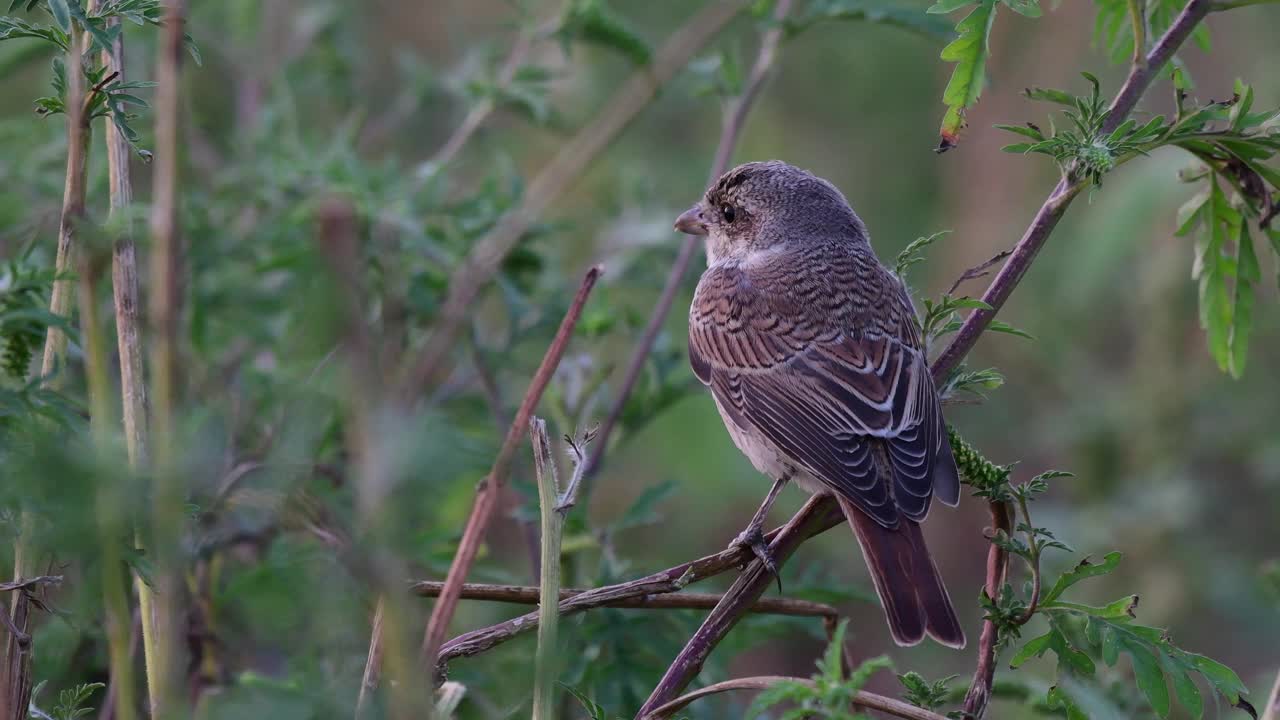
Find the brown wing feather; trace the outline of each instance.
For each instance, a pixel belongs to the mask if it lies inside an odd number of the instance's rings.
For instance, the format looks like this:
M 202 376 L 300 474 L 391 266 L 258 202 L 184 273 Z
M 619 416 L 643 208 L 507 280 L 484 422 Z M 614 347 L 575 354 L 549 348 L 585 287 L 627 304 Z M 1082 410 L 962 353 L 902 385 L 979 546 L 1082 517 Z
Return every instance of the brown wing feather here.
M 900 303 L 891 308 L 895 323 L 859 321 L 856 298 L 833 291 L 832 287 L 867 285 L 866 267 L 858 267 L 858 277 L 836 278 L 826 283 L 796 283 L 786 275 L 762 269 L 720 266 L 708 270 L 699 285 L 690 314 L 689 355 L 695 374 L 712 389 L 720 403 L 735 420 L 760 432 L 794 461 L 887 528 L 897 525 L 899 514 L 915 521 L 926 516 L 935 487 L 941 500 L 954 505 L 959 488 L 945 435 L 935 390 L 909 318 L 911 309 L 900 283 L 886 273 L 876 281 L 895 285 L 861 301 Z M 883 445 L 892 476 L 892 489 L 881 480 L 874 457 L 876 445 Z M 824 308 L 822 313 L 796 311 L 801 302 Z

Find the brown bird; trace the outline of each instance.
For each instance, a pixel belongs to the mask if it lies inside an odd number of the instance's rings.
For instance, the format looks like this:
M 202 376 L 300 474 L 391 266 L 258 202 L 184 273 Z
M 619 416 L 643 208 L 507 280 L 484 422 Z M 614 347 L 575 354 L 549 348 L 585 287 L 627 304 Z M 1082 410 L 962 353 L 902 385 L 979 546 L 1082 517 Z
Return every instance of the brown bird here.
M 947 591 L 926 546 L 919 523 L 925 519 L 933 496 L 953 507 L 959 500 L 958 472 L 947 439 L 939 398 L 928 367 L 908 292 L 902 280 L 877 260 L 863 223 L 833 184 L 784 162 L 745 163 L 722 176 L 674 225 L 681 232 L 705 236 L 709 266 L 699 281 L 689 313 L 689 354 L 694 373 L 710 389 L 732 439 L 758 470 L 776 480 L 764 504 L 734 544 L 749 546 L 777 574 L 761 532 L 767 511 L 790 478 L 809 492 L 834 494 L 860 544 L 894 638 L 899 645 L 915 645 L 926 633 L 945 645 L 962 648 L 966 640 Z

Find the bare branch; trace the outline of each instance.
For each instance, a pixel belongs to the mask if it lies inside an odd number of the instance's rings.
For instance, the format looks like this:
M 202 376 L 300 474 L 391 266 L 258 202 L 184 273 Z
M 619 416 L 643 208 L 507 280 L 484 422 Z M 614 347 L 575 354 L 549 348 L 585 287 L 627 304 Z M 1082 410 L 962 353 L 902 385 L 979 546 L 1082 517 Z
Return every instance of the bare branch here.
M 644 330 L 629 360 L 618 393 L 600 430 L 599 442 L 587 465 L 586 472 L 588 478 L 596 472 L 609 446 L 609 439 L 624 411 L 627 402 L 642 372 L 698 247 L 703 243 L 698 236 L 688 236 L 684 240 Z M 726 172 L 750 111 L 771 71 L 781 39 L 784 21 L 790 10 L 793 0 L 777 0 L 772 18 L 775 24 L 762 38 L 758 54 L 742 93 L 730 106 L 724 116 L 721 135 L 709 174 L 708 185 Z
M 996 655 L 997 627 L 991 620 L 984 620 L 979 641 L 978 658 L 973 680 L 966 694 L 963 707 L 970 717 L 980 718 L 989 703 L 997 659 Z M 1008 556 L 1005 550 L 994 542 L 989 546 L 984 591 L 989 598 L 998 598 L 1007 574 Z M 1012 520 L 1007 505 L 1001 502 L 989 503 L 992 524 L 991 531 L 993 535 L 1001 531 L 1008 533 L 1012 530 Z
M 641 720 L 661 720 L 701 698 L 729 691 L 740 690 L 763 690 L 768 689 L 782 682 L 795 682 L 812 685 L 814 681 L 807 678 L 780 676 L 760 676 L 734 679 L 713 684 L 684 695 L 664 704 L 641 716 Z M 909 720 L 947 720 L 944 716 L 895 699 L 864 691 L 858 691 L 852 703 L 855 707 L 878 711 L 892 716 Z
M 457 551 L 445 581 L 445 586 L 432 612 L 422 643 L 421 656 L 426 667 L 433 666 L 459 598 L 459 593 L 477 553 L 498 497 L 506 481 L 512 459 L 519 446 L 534 410 L 560 361 L 591 291 L 603 270 L 597 265 L 587 272 L 578 291 L 545 355 L 515 416 L 492 468 L 477 490 L 476 498 Z
M 645 593 L 629 597 L 618 597 L 591 607 L 658 610 L 673 609 L 713 609 L 723 596 L 715 593 L 656 592 L 651 588 L 645 588 Z M 475 600 L 527 605 L 538 604 L 539 587 L 467 583 L 462 587 L 460 598 L 464 600 Z M 761 598 L 748 609 L 748 613 L 808 617 L 838 617 L 838 609 L 828 604 L 792 598 Z M 421 580 L 410 585 L 411 592 L 422 597 L 438 597 L 445 583 Z M 558 596 L 560 602 L 594 591 L 585 589 L 561 589 Z
M 706 6 L 671 36 L 649 64 L 636 70 L 625 84 L 605 103 L 601 112 L 592 122 L 577 133 L 531 181 L 518 206 L 503 217 L 489 234 L 475 244 L 470 253 L 455 273 L 437 325 L 418 361 L 405 378 L 404 399 L 412 401 L 437 380 L 453 351 L 455 338 L 471 310 L 472 303 L 496 272 L 501 262 L 537 218 L 559 197 L 590 163 L 648 104 L 662 86 L 677 74 L 698 51 L 748 4 L 745 0 L 719 0 Z

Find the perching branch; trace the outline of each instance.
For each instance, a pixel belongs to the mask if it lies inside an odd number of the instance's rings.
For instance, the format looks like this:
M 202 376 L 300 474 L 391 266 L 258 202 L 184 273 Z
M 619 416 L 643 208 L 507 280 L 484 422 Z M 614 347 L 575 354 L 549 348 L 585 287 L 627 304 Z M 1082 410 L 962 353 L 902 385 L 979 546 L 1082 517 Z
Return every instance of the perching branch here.
M 647 714 L 641 716 L 641 720 L 662 720 L 700 698 L 724 692 L 738 690 L 766 690 L 781 682 L 795 682 L 813 685 L 813 680 L 806 678 L 775 676 L 759 676 L 757 677 L 740 678 L 716 683 L 681 696 L 654 709 Z M 876 711 L 907 720 L 946 720 L 945 716 L 921 708 L 902 701 L 865 691 L 858 691 L 852 703 L 854 707 Z
M 670 609 L 712 609 L 724 596 L 714 593 L 660 592 L 650 586 L 634 596 L 620 597 L 592 606 L 625 609 L 665 610 Z M 467 583 L 462 588 L 460 599 L 527 605 L 539 604 L 540 600 L 540 588 L 533 586 L 522 586 Z M 804 617 L 836 618 L 839 614 L 838 608 L 824 603 L 792 598 L 761 598 L 749 608 L 748 613 Z M 421 597 L 438 597 L 445 583 L 432 581 L 420 581 L 410 585 L 410 592 Z M 559 602 L 604 589 L 562 589 L 558 593 Z
M 502 217 L 491 232 L 475 244 L 454 275 L 437 324 L 417 362 L 408 372 L 402 397 L 411 402 L 437 381 L 454 349 L 456 336 L 471 312 L 473 302 L 498 269 L 501 262 L 533 223 L 581 174 L 595 157 L 646 107 L 660 89 L 680 71 L 696 53 L 749 3 L 744 0 L 719 0 L 705 7 L 673 34 L 648 65 L 638 69 L 604 105 L 599 115 L 577 133 L 531 181 L 518 206 Z
M 587 272 L 578 291 L 546 353 L 514 418 L 492 468 L 477 490 L 476 498 L 442 591 L 430 617 L 421 648 L 421 657 L 425 667 L 433 667 L 457 603 L 462 586 L 479 549 L 499 495 L 506 482 L 509 469 L 529 421 L 565 350 L 591 291 L 603 270 L 597 265 Z
M 649 355 L 664 324 L 696 250 L 703 243 L 698 236 L 687 236 L 684 240 L 645 328 L 629 360 L 616 397 L 599 431 L 599 442 L 586 467 L 587 479 L 597 471 L 608 448 L 610 435 L 623 414 L 627 402 L 648 360 Z M 708 185 L 726 172 L 750 111 L 771 71 L 783 33 L 783 23 L 790 10 L 793 0 L 777 0 L 772 17 L 775 26 L 764 34 L 757 57 L 741 94 L 730 104 L 724 115 L 721 135 L 709 174 Z
M 616 602 L 634 599 L 639 603 L 657 602 L 656 597 L 665 593 L 675 593 L 689 585 L 741 566 L 754 557 L 750 550 L 736 547 L 692 561 L 683 563 L 651 575 L 624 583 L 592 589 L 559 601 L 560 615 L 575 614 L 592 608 L 609 606 Z M 441 676 L 449 660 L 482 653 L 504 642 L 534 629 L 538 621 L 538 613 L 530 613 L 495 625 L 466 633 L 450 640 L 441 647 L 437 668 Z M 834 500 L 826 496 L 819 496 L 810 499 L 787 525 L 766 535 L 766 539 L 778 543 L 796 544 L 841 523 L 845 520 Z M 753 602 L 748 608 L 764 607 Z

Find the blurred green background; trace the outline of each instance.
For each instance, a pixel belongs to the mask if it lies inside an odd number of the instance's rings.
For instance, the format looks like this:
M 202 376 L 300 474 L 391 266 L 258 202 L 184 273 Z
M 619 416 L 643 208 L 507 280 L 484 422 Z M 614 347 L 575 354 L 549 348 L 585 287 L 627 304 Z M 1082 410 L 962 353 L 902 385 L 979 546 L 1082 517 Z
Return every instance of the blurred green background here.
M 259 528 L 287 493 L 309 487 L 336 524 L 350 519 L 350 489 L 296 469 L 310 463 L 342 468 L 340 377 L 328 363 L 334 310 L 311 252 L 316 201 L 337 191 L 360 210 L 370 292 L 397 300 L 369 303 L 374 327 L 399 312 L 409 355 L 421 344 L 455 262 L 562 144 L 594 115 L 636 66 L 617 51 L 581 42 L 538 41 L 528 59 L 547 74 L 525 97 L 508 97 L 447 169 L 425 165 L 474 104 L 521 26 L 558 17 L 559 4 L 480 1 L 196 0 L 189 26 L 204 63 L 185 67 L 184 233 L 189 247 L 183 387 L 189 413 L 189 485 L 201 515 L 192 545 Z M 1018 462 L 1015 478 L 1054 468 L 1073 471 L 1036 507 L 1036 518 L 1078 551 L 1048 558 L 1053 571 L 1117 548 L 1126 555 L 1118 573 L 1080 591 L 1084 602 L 1138 593 L 1144 623 L 1169 627 L 1179 645 L 1232 665 L 1261 701 L 1280 663 L 1280 600 L 1266 576 L 1280 558 L 1280 327 L 1273 254 L 1264 253 L 1254 338 L 1245 377 L 1234 381 L 1215 368 L 1198 325 L 1190 238 L 1173 237 L 1176 210 L 1193 192 L 1175 177 L 1189 157 L 1168 149 L 1121 167 L 1073 207 L 1000 317 L 1036 337 L 984 336 L 969 363 L 999 368 L 1008 381 L 982 404 L 949 407 L 948 418 L 994 462 Z M 777 66 L 746 126 L 735 161 L 781 158 L 835 182 L 868 224 L 876 250 L 886 262 L 915 237 L 950 230 L 909 277 L 918 299 L 939 294 L 964 270 L 1013 245 L 1058 175 L 1051 161 L 1000 153 L 1009 136 L 990 125 L 1043 120 L 1046 110 L 1018 93 L 1030 85 L 1088 91 L 1078 71 L 1097 73 L 1109 95 L 1124 75 L 1093 42 L 1094 4 L 1074 0 L 1034 21 L 1005 11 L 996 23 L 987 89 L 957 150 L 934 154 L 946 77 L 938 39 L 882 23 L 824 22 L 783 43 Z M 511 414 L 582 271 L 600 261 L 607 271 L 542 411 L 556 434 L 601 420 L 680 243 L 670 222 L 702 192 L 720 130 L 721 100 L 709 89 L 722 56 L 749 67 L 762 23 L 744 14 L 704 49 L 547 213 L 476 307 L 472 334 L 493 375 L 503 412 Z M 624 579 L 716 551 L 738 533 L 769 485 L 731 445 L 711 401 L 684 365 L 684 313 L 697 275 L 690 271 L 634 404 L 570 529 L 569 585 Z M 345 716 L 363 664 L 370 599 L 317 539 L 295 525 L 264 542 L 227 542 L 192 582 L 208 590 L 207 631 L 215 640 L 201 667 L 215 717 Z M 441 579 L 479 480 L 501 439 L 471 353 L 460 351 L 455 371 L 403 438 L 403 482 L 396 492 L 396 541 L 418 577 Z M 970 649 L 895 648 L 889 639 L 852 537 L 839 527 L 804 546 L 783 573 L 787 594 L 839 592 L 857 658 L 884 654 L 931 677 L 972 673 L 986 547 L 984 504 L 968 497 L 957 510 L 937 509 L 925 528 L 970 634 Z M 14 257 L 34 237 L 33 263 L 51 265 L 62 187 L 65 124 L 33 115 L 32 99 L 47 92 L 50 57 L 17 40 L 0 46 L 0 255 Z M 567 682 L 593 688 L 611 713 L 632 713 L 700 616 L 603 610 L 569 622 Z M 1280 105 L 1280 8 L 1262 6 L 1211 17 L 1212 53 L 1188 46 L 1181 54 L 1202 99 L 1227 97 L 1237 75 L 1254 84 L 1257 108 Z M 70 615 L 42 620 L 36 642 L 37 677 L 56 687 L 103 676 L 105 660 L 92 597 L 85 597 L 72 551 L 56 603 Z M 751 620 L 734 631 L 707 675 L 808 674 L 823 643 L 819 622 Z M 450 676 L 470 687 L 463 717 L 502 717 L 526 697 L 534 639 L 526 636 L 490 656 L 454 662 Z M 521 451 L 508 502 L 472 577 L 532 584 L 525 537 L 509 511 L 536 508 L 527 449 Z M 675 0 L 614 0 L 610 7 L 655 48 L 695 10 Z M 262 460 L 267 468 L 244 479 L 245 496 L 214 513 L 206 501 L 237 464 Z M 511 616 L 522 609 L 464 601 L 450 635 Z M 128 28 L 131 78 L 153 78 L 154 33 Z M 97 134 L 90 166 L 89 213 L 106 213 L 105 155 Z M 1161 79 L 1140 107 L 1153 112 L 1170 108 L 1172 89 Z M 736 717 L 737 699 L 699 708 L 697 717 Z M 779 523 L 804 500 L 792 487 L 772 516 Z M 149 198 L 147 165 L 135 161 L 139 198 Z M 883 673 L 869 688 L 896 695 L 897 681 Z M 19 488 L 60 481 L 18 471 Z M 1031 675 L 1052 683 L 1052 667 L 1043 660 Z M 431 603 L 424 599 L 413 619 L 415 637 Z M 150 144 L 149 110 L 136 125 Z M 64 478 L 89 472 L 67 459 Z

